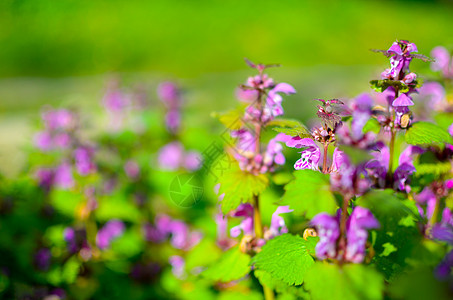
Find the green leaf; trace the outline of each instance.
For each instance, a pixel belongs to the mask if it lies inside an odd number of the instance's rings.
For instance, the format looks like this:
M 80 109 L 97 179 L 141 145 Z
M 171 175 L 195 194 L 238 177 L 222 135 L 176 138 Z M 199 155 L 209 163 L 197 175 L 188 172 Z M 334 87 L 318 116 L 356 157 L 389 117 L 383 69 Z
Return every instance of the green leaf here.
M 295 178 L 285 186 L 285 192 L 279 205 L 288 205 L 298 214 L 305 214 L 307 218 L 311 218 L 321 212 L 326 212 L 331 214 L 335 213 L 337 206 L 335 199 L 330 189 L 329 180 L 329 176 L 312 170 L 298 170 L 293 173 Z
M 407 299 L 411 300 L 426 299 L 451 299 L 451 293 L 449 293 L 448 281 L 444 282 L 438 281 L 434 276 L 433 271 L 430 267 L 423 266 L 409 272 L 410 273 L 405 273 L 400 276 L 390 285 L 389 289 L 392 299 Z
M 358 299 L 383 299 L 383 294 L 384 282 L 381 274 L 369 266 L 357 264 L 348 264 L 341 266 L 334 264 L 330 264 L 323 262 L 318 262 L 307 272 L 304 286 L 309 291 L 313 300 L 322 299 L 339 299 L 351 300 Z
M 243 127 L 243 123 L 242 118 L 244 113 L 244 109 L 242 108 L 238 108 L 224 113 L 213 113 L 212 116 L 216 118 L 227 128 L 231 130 L 237 130 Z
M 74 217 L 77 212 L 79 207 L 84 200 L 83 196 L 79 193 L 72 191 L 63 190 L 59 189 L 52 190 L 51 197 L 50 196 L 52 206 L 58 211 L 63 214 L 69 216 Z
M 377 134 L 380 132 L 381 126 L 379 122 L 374 118 L 370 118 L 366 123 L 363 128 L 362 131 L 363 133 L 372 132 L 376 133 Z
M 426 146 L 441 146 L 446 143 L 453 144 L 453 140 L 449 133 L 444 129 L 434 124 L 427 122 L 416 122 L 407 130 L 405 135 L 405 139 L 408 144 Z
M 274 174 L 272 177 L 273 182 L 278 185 L 281 185 L 286 184 L 292 180 L 294 179 L 292 173 L 286 172 L 281 172 Z
M 392 253 L 397 251 L 397 249 L 393 244 L 386 242 L 388 243 L 383 244 L 382 246 L 384 247 L 384 251 L 380 254 L 378 255 L 383 256 L 387 256 L 391 254 Z
M 221 203 L 222 212 L 225 214 L 237 208 L 240 204 L 251 200 L 254 195 L 258 195 L 266 189 L 269 183 L 268 177 L 264 174 L 254 175 L 250 173 L 239 170 L 234 170 L 230 171 L 226 171 L 220 179 L 220 187 L 219 194 L 226 193 Z
M 223 254 L 221 258 L 216 262 L 210 266 L 206 270 L 202 272 L 202 275 L 207 278 L 216 281 L 227 282 L 240 279 L 246 275 L 250 272 L 250 256 L 241 252 L 238 247 L 234 247 Z
M 384 80 L 374 80 L 370 81 L 371 87 L 376 91 L 381 93 L 381 92 L 385 91 L 388 87 L 392 86 L 398 89 L 400 92 L 404 93 L 409 91 L 409 87 L 407 85 L 400 81 L 396 80 L 382 79 Z
M 420 177 L 427 175 L 433 175 L 436 177 L 441 177 L 442 175 L 446 175 L 450 173 L 452 167 L 450 162 L 440 162 L 436 163 L 428 163 L 420 164 L 416 165 L 416 170 L 415 176 Z
M 262 270 L 268 273 L 274 278 L 290 285 L 300 285 L 304 281 L 304 277 L 308 269 L 314 264 L 314 260 L 310 253 L 314 253 L 314 248 L 319 238 L 310 238 L 306 240 L 297 235 L 285 234 L 268 241 L 262 248 L 262 249 L 252 260 L 252 262 L 258 270 Z
M 99 221 L 103 222 L 107 221 L 111 219 L 119 219 L 127 221 L 136 222 L 140 219 L 140 210 L 130 201 L 126 198 L 121 193 L 117 193 L 110 196 L 106 196 L 100 199 L 98 208 L 96 212 L 96 217 Z
M 292 136 L 298 136 L 302 138 L 308 137 L 312 137 L 309 131 L 304 124 L 296 120 L 280 119 L 276 119 L 272 121 L 271 121 L 266 125 L 271 126 L 275 126 L 272 130 L 279 132 Z
M 453 113 L 440 113 L 436 115 L 435 114 L 434 119 L 438 125 L 442 128 L 446 130 L 452 125 L 453 121 Z
M 376 238 L 374 242 L 373 247 L 376 253 L 384 253 L 387 251 L 392 250 L 388 244 L 392 244 L 396 251 L 394 251 L 387 256 L 376 255 L 373 259 L 378 269 L 385 275 L 387 279 L 391 279 L 405 269 L 408 263 L 406 258 L 420 245 L 420 236 L 418 228 L 416 226 L 418 217 L 413 210 L 414 203 L 409 200 L 402 201 L 395 197 L 392 190 L 386 190 L 384 191 L 375 191 L 368 193 L 361 197 L 356 201 L 356 205 L 368 208 L 378 220 L 380 224 L 380 228 L 376 232 Z M 405 201 L 409 202 L 405 205 Z

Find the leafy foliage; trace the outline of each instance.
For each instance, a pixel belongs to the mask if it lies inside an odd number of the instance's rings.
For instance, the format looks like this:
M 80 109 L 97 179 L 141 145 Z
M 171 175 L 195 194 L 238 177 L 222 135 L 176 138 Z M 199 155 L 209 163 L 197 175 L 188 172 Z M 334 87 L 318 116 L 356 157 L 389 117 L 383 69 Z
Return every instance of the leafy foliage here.
M 238 207 L 241 203 L 249 201 L 252 199 L 253 195 L 257 195 L 263 192 L 267 187 L 269 183 L 268 177 L 264 174 L 254 175 L 250 173 L 239 170 L 231 170 L 224 173 L 220 180 L 220 187 L 219 194 L 226 193 L 221 203 L 222 212 L 225 214 Z
M 298 214 L 305 214 L 309 219 L 321 212 L 334 213 L 337 207 L 334 196 L 333 195 L 329 188 L 329 176 L 312 170 L 301 170 L 293 172 L 295 179 L 287 184 L 285 187 L 285 192 L 279 205 L 289 205 Z
M 381 92 L 385 91 L 388 87 L 392 86 L 399 90 L 401 93 L 405 93 L 409 91 L 409 86 L 408 86 L 401 81 L 397 80 L 394 80 L 384 79 L 382 80 L 371 80 L 370 83 L 372 88 L 376 91 L 381 93 Z M 415 81 L 416 87 L 422 86 L 420 81 Z
M 268 123 L 268 126 L 276 126 L 272 129 L 275 131 L 286 134 L 292 136 L 298 136 L 302 138 L 309 137 L 312 135 L 310 133 L 306 126 L 296 120 L 280 119 L 275 119 Z
M 241 252 L 238 247 L 234 247 L 226 252 L 218 261 L 208 267 L 202 274 L 205 277 L 212 280 L 224 282 L 228 282 L 233 280 L 237 280 L 247 275 L 250 271 L 250 256 Z
M 427 122 L 416 122 L 408 129 L 405 135 L 405 139 L 408 144 L 426 146 L 441 146 L 446 143 L 453 144 L 453 139 L 446 130 L 434 124 Z
M 312 268 L 306 273 L 305 286 L 310 293 L 313 300 L 322 299 L 343 299 L 347 300 L 362 299 L 383 299 L 383 294 L 384 282 L 381 274 L 369 266 L 357 264 L 349 264 L 341 266 L 334 264 L 329 264 L 321 262 L 316 262 Z
M 267 242 L 260 252 L 252 259 L 252 264 L 254 264 L 258 270 L 262 270 L 270 274 L 271 277 L 284 282 L 290 285 L 300 285 L 304 281 L 304 277 L 308 269 L 313 265 L 314 261 L 312 256 L 314 253 L 314 248 L 318 239 L 310 237 L 306 240 L 297 235 L 286 234 L 278 236 Z
M 215 113 L 214 112 L 213 117 L 219 118 L 218 119 L 225 127 L 230 129 L 232 130 L 236 130 L 240 129 L 243 125 L 242 116 L 243 118 L 243 109 L 239 108 L 233 110 L 231 110 L 224 113 Z

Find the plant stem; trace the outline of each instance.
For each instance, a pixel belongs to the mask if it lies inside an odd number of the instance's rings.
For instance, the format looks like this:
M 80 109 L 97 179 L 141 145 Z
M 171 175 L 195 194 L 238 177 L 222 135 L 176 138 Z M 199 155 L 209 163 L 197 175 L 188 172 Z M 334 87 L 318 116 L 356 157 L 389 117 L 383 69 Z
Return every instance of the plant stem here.
M 263 229 L 259 207 L 259 198 L 258 194 L 253 196 L 254 216 L 254 224 L 255 238 L 260 239 L 264 238 L 263 237 Z M 262 284 L 265 300 L 273 300 L 274 298 L 274 293 L 272 289 L 263 284 Z
M 327 173 L 327 160 L 328 144 L 326 143 L 322 146 L 324 147 L 324 151 L 323 164 L 322 173 Z
M 338 244 L 338 248 L 342 255 L 341 256 L 340 264 L 342 264 L 344 260 L 345 251 L 346 245 L 346 226 L 348 214 L 348 210 L 349 201 L 350 197 L 348 195 L 344 195 L 340 222 L 340 235 Z
M 255 237 L 260 239 L 263 238 L 263 229 L 262 225 L 261 216 L 259 209 L 259 195 L 255 195 L 253 196 L 254 216 L 254 225 Z
M 387 178 L 386 177 L 387 184 L 385 184 L 389 187 L 392 187 L 393 183 L 393 161 L 395 146 L 396 128 L 395 123 L 396 119 L 396 115 L 394 109 L 393 111 L 393 116 L 390 125 L 390 132 L 391 134 L 389 146 L 389 161 L 388 165 Z M 395 95 L 394 99 L 398 98 L 399 94 L 399 92 L 398 88 L 395 88 Z M 389 102 L 389 113 L 391 104 Z

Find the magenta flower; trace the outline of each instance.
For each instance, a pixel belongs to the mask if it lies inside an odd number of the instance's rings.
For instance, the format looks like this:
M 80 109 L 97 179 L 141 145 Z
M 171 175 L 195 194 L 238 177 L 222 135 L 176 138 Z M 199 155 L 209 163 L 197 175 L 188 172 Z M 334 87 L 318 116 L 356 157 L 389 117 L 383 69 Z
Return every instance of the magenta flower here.
M 428 108 L 440 111 L 444 109 L 448 106 L 448 102 L 446 100 L 446 92 L 444 88 L 440 83 L 436 82 L 425 82 L 422 87 L 418 88 L 419 94 L 423 98 L 427 99 Z
M 125 226 L 123 222 L 119 220 L 110 220 L 100 229 L 98 231 L 96 238 L 96 243 L 99 249 L 104 250 L 110 247 L 111 242 L 115 239 L 122 235 L 125 229 Z
M 169 258 L 169 263 L 172 267 L 172 272 L 175 277 L 179 279 L 183 279 L 185 276 L 185 269 L 184 271 L 185 266 L 185 262 L 184 258 L 180 256 L 174 255 Z
M 74 150 L 74 154 L 75 166 L 77 171 L 80 175 L 85 176 L 92 173 L 96 171 L 96 166 L 94 162 L 94 149 L 87 147 L 82 146 Z
M 278 93 L 283 93 L 287 95 L 296 93 L 296 90 L 290 85 L 286 83 L 278 83 L 274 88 L 269 91 L 266 99 L 266 103 L 263 110 L 263 119 L 267 120 L 271 120 L 276 117 L 284 114 L 284 112 L 281 104 L 283 99 Z
M 347 225 L 346 238 L 347 236 L 347 245 L 345 253 L 345 259 L 354 263 L 360 263 L 364 260 L 365 254 L 365 246 L 368 236 L 367 230 L 371 229 L 375 229 L 380 227 L 379 223 L 369 210 L 358 206 L 354 208 L 354 209 L 351 215 L 348 220 Z
M 318 164 L 321 156 L 319 146 L 310 138 L 304 138 L 302 139 L 298 137 L 294 137 L 286 142 L 287 147 L 300 148 L 306 148 L 301 152 L 301 157 L 294 165 L 295 170 L 307 169 L 311 169 L 316 171 L 320 171 L 319 170 Z
M 168 144 L 161 148 L 158 154 L 158 163 L 160 168 L 165 170 L 169 170 L 173 171 L 178 169 L 182 165 L 184 154 L 184 148 L 180 142 L 175 141 Z
M 175 83 L 171 82 L 163 82 L 161 83 L 160 83 L 157 89 L 157 93 L 159 97 L 162 101 L 163 102 L 170 107 L 175 107 L 179 105 L 180 97 L 180 92 L 178 88 Z
M 439 47 L 435 47 L 432 51 L 431 54 L 435 59 L 435 60 L 431 65 L 431 69 L 434 71 L 441 71 L 444 77 L 448 78 L 453 77 L 453 60 L 450 54 L 447 49 L 441 46 L 437 46 Z
M 243 217 L 243 219 L 240 224 L 230 229 L 230 235 L 233 237 L 238 237 L 242 231 L 244 235 L 249 235 L 253 234 L 253 214 L 254 210 L 252 205 L 248 203 L 242 203 L 236 210 L 232 215 L 234 217 Z
M 412 59 L 413 58 L 409 55 L 413 52 L 418 52 L 416 45 L 403 40 L 393 43 L 391 47 L 386 51 L 391 56 L 390 60 L 391 66 L 390 70 L 385 74 L 384 73 L 384 78 L 390 78 L 388 79 L 398 80 L 402 79 L 402 74 L 409 73 L 409 65 Z
M 361 207 L 355 207 L 348 219 L 346 225 L 346 248 L 344 252 L 344 257 L 340 257 L 338 249 L 338 240 L 340 236 L 340 221 L 341 209 L 338 210 L 336 216 L 331 216 L 325 213 L 321 213 L 317 215 L 312 219 L 311 223 L 316 227 L 318 235 L 320 239 L 315 249 L 316 255 L 319 259 L 324 259 L 328 258 L 337 259 L 343 259 L 350 262 L 356 263 L 360 263 L 364 260 L 365 254 L 366 243 L 368 236 L 368 232 L 367 230 L 379 228 L 379 223 L 369 210 Z
M 294 210 L 289 208 L 289 206 L 279 206 L 273 214 L 272 213 L 271 225 L 269 229 L 265 234 L 265 239 L 269 239 L 274 237 L 288 232 L 288 228 L 286 227 L 285 220 L 279 215 L 283 213 L 288 213 L 294 211 Z
M 138 178 L 140 174 L 140 168 L 137 162 L 133 160 L 128 160 L 124 165 L 124 170 L 128 178 L 132 179 L 134 180 Z
M 73 178 L 72 169 L 71 165 L 67 162 L 63 162 L 61 165 L 56 168 L 54 175 L 54 182 L 56 186 L 61 188 L 64 189 L 69 189 L 73 187 L 75 183 Z
M 356 97 L 352 105 L 352 116 L 351 129 L 352 137 L 356 140 L 360 139 L 363 135 L 362 130 L 367 121 L 370 119 L 372 112 L 373 101 L 370 95 L 366 93 L 364 93 Z
M 336 258 L 337 250 L 337 241 L 340 235 L 339 218 L 339 214 L 336 216 L 332 216 L 325 213 L 320 213 L 313 218 L 310 223 L 315 226 L 317 230 L 317 234 L 320 239 L 315 248 L 317 258 L 321 259 L 332 258 Z
M 46 111 L 42 114 L 42 118 L 44 122 L 47 129 L 50 130 L 62 130 L 67 131 L 75 128 L 76 124 L 76 119 L 75 115 L 68 110 L 62 109 L 56 110 L 50 110 Z

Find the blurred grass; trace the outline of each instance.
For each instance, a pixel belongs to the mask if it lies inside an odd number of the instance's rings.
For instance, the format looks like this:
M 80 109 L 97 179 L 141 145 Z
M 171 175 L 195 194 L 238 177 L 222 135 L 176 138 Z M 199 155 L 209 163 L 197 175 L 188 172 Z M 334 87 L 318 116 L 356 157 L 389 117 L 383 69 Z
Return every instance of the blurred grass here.
M 284 104 L 287 116 L 305 119 L 315 110 L 309 100 L 314 98 L 352 97 L 363 91 L 369 91 L 368 82 L 389 64 L 383 56 L 369 52 L 369 48 L 387 48 L 394 39 L 408 39 L 416 42 L 421 52 L 427 54 L 436 45 L 453 45 L 453 36 L 450 31 L 453 26 L 453 1 L 301 1 L 291 0 L 278 2 L 270 0 L 255 1 L 185 0 L 159 1 L 121 0 L 2 0 L 0 6 L 0 171 L 10 176 L 15 175 L 23 164 L 23 147 L 30 144 L 33 129 L 38 122 L 40 109 L 45 103 L 54 106 L 74 106 L 87 112 L 87 119 L 95 122 L 98 116 L 103 89 L 110 73 L 120 73 L 127 85 L 142 82 L 147 88 L 154 106 L 158 106 L 154 88 L 160 80 L 178 78 L 183 87 L 187 88 L 186 125 L 197 130 L 208 128 L 215 135 L 221 130 L 209 116 L 211 112 L 229 109 L 235 105 L 234 88 L 253 72 L 244 65 L 243 56 L 258 62 L 282 63 L 282 68 L 271 70 L 270 74 L 278 81 L 292 83 L 299 93 L 286 99 Z M 413 70 L 420 72 L 426 71 L 429 65 L 417 61 L 413 63 Z
M 304 1 L 296 0 L 280 1 L 264 0 L 260 1 L 182 0 L 165 1 L 47 0 L 2 0 L 0 4 L 0 76 L 55 76 L 82 75 L 118 71 L 151 71 L 185 77 L 191 77 L 206 73 L 238 70 L 243 66 L 242 57 L 265 62 L 279 62 L 288 67 L 297 67 L 330 64 L 350 65 L 363 64 L 380 64 L 381 57 L 366 55 L 368 48 L 385 48 L 397 38 L 415 41 L 424 52 L 439 44 L 453 44 L 453 37 L 450 32 L 453 26 L 452 15 L 453 10 L 452 1 Z

